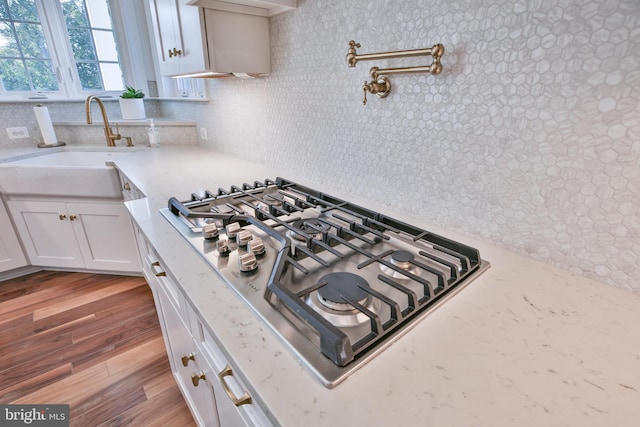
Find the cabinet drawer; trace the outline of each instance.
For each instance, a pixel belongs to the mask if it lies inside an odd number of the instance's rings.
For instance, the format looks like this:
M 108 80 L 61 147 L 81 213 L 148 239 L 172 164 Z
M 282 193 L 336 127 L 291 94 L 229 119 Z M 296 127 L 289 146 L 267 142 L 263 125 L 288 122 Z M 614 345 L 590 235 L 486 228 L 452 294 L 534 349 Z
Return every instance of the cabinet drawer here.
M 212 378 L 210 382 L 214 391 L 221 426 L 231 425 L 236 426 L 271 426 L 272 424 L 261 407 L 257 403 L 251 393 L 223 353 L 215 338 L 202 324 L 190 306 L 189 309 L 189 317 L 192 333 L 202 354 L 217 377 Z
M 137 188 L 126 176 L 120 173 L 119 178 L 120 176 L 120 183 L 124 201 L 137 200 L 145 197 L 144 193 Z
M 175 279 L 171 275 L 165 265 L 161 262 L 159 257 L 143 235 L 139 231 L 138 236 L 138 240 L 142 261 L 143 271 L 147 280 L 152 287 L 161 287 L 168 296 L 172 303 L 183 318 L 187 322 L 186 300 L 181 290 L 178 286 Z

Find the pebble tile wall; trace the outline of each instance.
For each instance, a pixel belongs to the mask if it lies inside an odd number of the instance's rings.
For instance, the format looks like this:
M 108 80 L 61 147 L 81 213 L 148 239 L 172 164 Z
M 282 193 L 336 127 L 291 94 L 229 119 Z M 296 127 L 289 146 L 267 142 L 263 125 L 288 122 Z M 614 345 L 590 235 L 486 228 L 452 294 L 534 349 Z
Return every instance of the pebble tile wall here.
M 209 139 L 200 143 L 301 175 L 341 191 L 465 233 L 616 286 L 640 291 L 640 2 L 636 0 L 470 0 L 430 1 L 298 0 L 299 9 L 271 18 L 272 74 L 267 78 L 251 80 L 229 79 L 207 81 L 211 103 L 195 107 L 193 118 L 209 130 Z M 397 60 L 361 62 L 349 69 L 344 61 L 350 38 L 362 43 L 359 53 L 429 47 L 438 42 L 445 44 L 444 70 L 439 77 L 421 74 L 392 76 L 393 92 L 386 100 L 373 97 L 363 107 L 361 87 L 371 66 L 397 66 Z M 416 66 L 431 59 L 413 58 L 405 61 Z

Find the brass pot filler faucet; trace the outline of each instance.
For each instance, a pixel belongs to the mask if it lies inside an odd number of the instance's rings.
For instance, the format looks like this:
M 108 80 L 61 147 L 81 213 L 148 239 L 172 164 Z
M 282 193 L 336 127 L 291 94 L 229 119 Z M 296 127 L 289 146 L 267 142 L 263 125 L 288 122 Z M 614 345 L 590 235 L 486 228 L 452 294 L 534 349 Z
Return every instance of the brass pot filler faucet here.
M 444 46 L 441 44 L 437 44 L 430 48 L 386 52 L 365 54 L 357 54 L 356 49 L 362 46 L 351 39 L 349 42 L 349 48 L 346 58 L 349 67 L 355 67 L 358 61 L 378 59 L 385 59 L 429 55 L 433 57 L 431 65 L 412 67 L 406 67 L 381 69 L 375 66 L 370 69 L 371 82 L 365 81 L 362 87 L 364 93 L 363 102 L 365 106 L 367 102 L 367 92 L 374 94 L 381 98 L 387 97 L 391 89 L 391 84 L 389 79 L 384 75 L 406 73 L 428 72 L 434 75 L 440 74 L 442 70 L 440 59 L 444 52 Z

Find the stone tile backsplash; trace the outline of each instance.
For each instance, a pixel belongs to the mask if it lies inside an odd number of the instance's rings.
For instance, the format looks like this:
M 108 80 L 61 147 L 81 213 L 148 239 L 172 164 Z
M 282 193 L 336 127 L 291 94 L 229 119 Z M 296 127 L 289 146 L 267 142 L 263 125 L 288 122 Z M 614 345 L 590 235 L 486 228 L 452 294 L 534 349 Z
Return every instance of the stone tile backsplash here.
M 428 1 L 298 0 L 297 10 L 271 18 L 272 75 L 252 80 L 228 79 L 207 81 L 211 103 L 197 106 L 193 118 L 208 129 L 210 146 L 321 182 L 327 186 L 415 216 L 620 287 L 640 290 L 640 3 L 636 0 L 527 0 L 508 2 L 485 0 L 436 2 Z M 438 42 L 445 44 L 444 70 L 440 76 L 417 74 L 391 76 L 393 92 L 386 100 L 371 96 L 367 105 L 362 106 L 362 86 L 372 66 L 423 65 L 431 58 L 362 62 L 349 69 L 344 61 L 350 38 L 362 43 L 359 53 L 429 47 Z
M 87 144 L 106 145 L 100 110 L 96 104 L 92 104 L 93 125 L 84 124 L 85 117 L 84 101 L 75 101 L 73 102 L 49 102 L 45 104 L 48 108 L 58 140 L 70 144 Z M 14 103 L 0 103 L 0 122 L 2 129 L 0 133 L 0 148 L 19 146 L 33 146 L 43 142 L 42 136 L 33 109 L 35 102 L 18 102 Z M 178 114 L 166 115 L 159 100 L 145 99 L 145 110 L 147 118 L 154 118 L 156 126 L 156 138 L 160 145 L 167 144 L 180 145 L 197 144 L 196 123 L 178 119 L 189 116 Z M 134 121 L 122 120 L 117 100 L 104 100 L 105 108 L 113 131 L 118 130 L 123 137 L 127 136 L 131 137 L 134 145 L 148 145 L 148 123 L 144 121 Z M 10 140 L 4 128 L 17 126 L 26 127 L 30 137 L 24 139 Z M 125 140 L 116 141 L 116 145 L 126 145 Z
M 298 0 L 298 9 L 271 18 L 272 74 L 260 79 L 207 79 L 209 102 L 152 101 L 147 104 L 148 117 L 189 118 L 208 130 L 208 139 L 198 143 L 268 165 L 287 174 L 306 177 L 342 194 L 349 194 L 470 235 L 566 269 L 640 293 L 640 2 L 636 0 L 459 0 L 445 1 L 403 0 Z M 369 78 L 370 66 L 426 65 L 432 58 L 361 62 L 349 69 L 344 58 L 351 38 L 362 44 L 359 53 L 430 47 L 437 42 L 445 45 L 441 75 L 411 74 L 391 76 L 392 92 L 385 100 L 371 95 L 366 106 L 362 106 L 362 83 Z M 40 138 L 30 105 L 0 104 L 2 128 L 29 124 L 29 132 Z M 54 103 L 50 107 L 54 121 L 83 120 L 83 104 Z M 198 128 L 190 126 L 188 135 L 174 128 L 176 138 L 195 142 Z M 0 148 L 24 142 L 8 140 L 4 132 L 0 136 Z M 106 103 L 114 115 L 117 102 Z

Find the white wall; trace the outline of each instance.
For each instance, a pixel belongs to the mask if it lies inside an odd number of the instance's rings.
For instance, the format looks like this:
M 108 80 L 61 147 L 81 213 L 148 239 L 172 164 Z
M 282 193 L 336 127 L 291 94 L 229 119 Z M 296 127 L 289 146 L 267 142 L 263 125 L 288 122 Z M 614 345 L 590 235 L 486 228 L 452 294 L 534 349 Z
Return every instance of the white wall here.
M 508 248 L 618 286 L 640 289 L 640 2 L 607 0 L 431 1 L 298 0 L 298 9 L 271 19 L 272 75 L 262 80 L 208 80 L 211 104 L 197 107 L 196 117 L 210 131 L 207 143 L 225 152 L 240 155 L 322 183 L 345 194 L 351 193 L 441 225 L 469 233 Z M 350 70 L 344 61 L 350 38 L 362 43 L 359 53 L 429 47 L 440 41 L 445 46 L 444 71 L 440 76 L 418 75 L 392 76 L 393 92 L 387 99 L 372 99 L 363 107 L 361 86 L 371 66 L 396 66 L 397 61 L 362 62 Z M 410 64 L 431 62 L 414 58 Z

